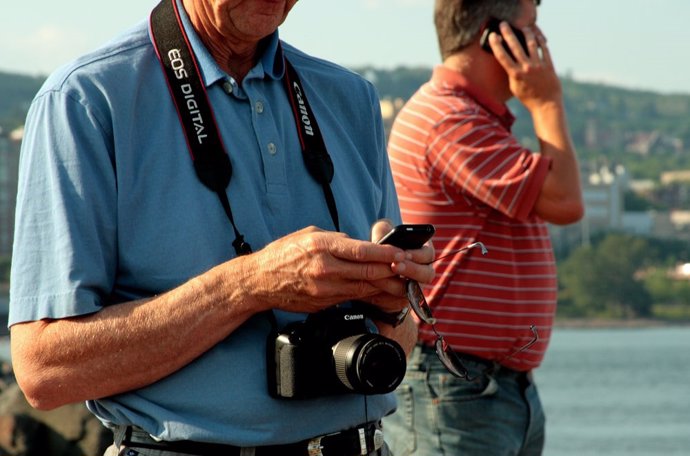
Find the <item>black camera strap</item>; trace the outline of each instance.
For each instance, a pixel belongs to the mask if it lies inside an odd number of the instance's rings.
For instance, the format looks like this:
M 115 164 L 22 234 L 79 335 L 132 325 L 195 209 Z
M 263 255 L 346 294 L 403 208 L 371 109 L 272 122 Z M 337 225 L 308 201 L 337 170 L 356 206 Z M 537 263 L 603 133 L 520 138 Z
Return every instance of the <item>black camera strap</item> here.
M 163 69 L 172 98 L 174 102 L 196 173 L 200 181 L 218 196 L 235 234 L 233 246 L 238 256 L 251 253 L 252 249 L 240 233 L 234 220 L 226 190 L 232 176 L 232 165 L 221 138 L 196 59 L 181 21 L 180 14 L 175 0 L 162 0 L 151 13 L 150 22 L 155 50 Z M 291 104 L 305 164 L 311 176 L 322 186 L 328 208 L 336 230 L 340 231 L 336 202 L 330 185 L 334 174 L 334 166 L 298 75 L 279 47 L 286 69 L 284 81 L 286 91 Z
M 295 69 L 287 59 L 280 48 L 286 68 L 286 73 L 283 79 L 288 96 L 292 107 L 304 160 L 306 167 L 311 175 L 322 187 L 328 208 L 336 230 L 340 231 L 338 214 L 335 199 L 330 185 L 334 175 L 334 166 L 327 149 L 321 132 L 312 109 L 309 104 L 298 75 Z

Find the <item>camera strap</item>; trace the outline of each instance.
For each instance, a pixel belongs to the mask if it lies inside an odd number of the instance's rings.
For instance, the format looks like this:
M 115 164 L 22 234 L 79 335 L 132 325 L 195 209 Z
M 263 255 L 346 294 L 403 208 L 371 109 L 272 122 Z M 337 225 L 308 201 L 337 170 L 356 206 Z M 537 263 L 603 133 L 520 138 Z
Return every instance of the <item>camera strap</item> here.
M 234 220 L 226 190 L 232 176 L 232 165 L 220 135 L 196 59 L 182 24 L 176 0 L 162 0 L 151 13 L 150 22 L 154 47 L 161 65 L 184 132 L 188 148 L 198 179 L 209 189 L 217 194 L 234 231 L 235 239 L 232 244 L 238 256 L 252 253 L 251 247 L 240 233 Z M 294 117 L 305 164 L 311 176 L 322 186 L 327 205 L 336 230 L 340 230 L 336 202 L 330 185 L 334 174 L 334 167 L 324 142 L 323 137 L 298 75 L 279 45 L 278 53 L 282 56 L 286 70 L 283 80 Z

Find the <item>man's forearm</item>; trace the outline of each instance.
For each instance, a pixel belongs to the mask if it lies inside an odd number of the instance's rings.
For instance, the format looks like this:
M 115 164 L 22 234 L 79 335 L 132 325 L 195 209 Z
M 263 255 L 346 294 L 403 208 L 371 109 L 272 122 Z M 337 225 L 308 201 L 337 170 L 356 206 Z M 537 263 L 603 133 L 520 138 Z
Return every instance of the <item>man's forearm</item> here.
M 544 182 L 536 207 L 537 213 L 546 220 L 553 223 L 570 223 L 579 219 L 582 215 L 583 207 L 579 168 L 573 143 L 569 131 L 563 102 L 549 102 L 532 111 L 535 133 L 540 143 L 542 155 L 551 159 L 551 167 Z
M 60 320 L 48 320 L 19 324 L 11 328 L 13 364 L 18 381 L 31 404 L 38 409 L 51 409 L 64 404 L 109 396 L 148 385 L 180 369 L 222 340 L 254 313 L 242 296 L 232 294 L 240 288 L 228 290 L 220 276 L 226 272 L 217 268 L 167 293 L 150 299 L 109 306 L 96 314 Z
M 406 319 L 398 327 L 394 328 L 390 325 L 382 323 L 378 325 L 381 335 L 394 340 L 400 344 L 407 356 L 409 356 L 417 342 L 418 334 L 418 328 L 414 318 L 409 314 Z

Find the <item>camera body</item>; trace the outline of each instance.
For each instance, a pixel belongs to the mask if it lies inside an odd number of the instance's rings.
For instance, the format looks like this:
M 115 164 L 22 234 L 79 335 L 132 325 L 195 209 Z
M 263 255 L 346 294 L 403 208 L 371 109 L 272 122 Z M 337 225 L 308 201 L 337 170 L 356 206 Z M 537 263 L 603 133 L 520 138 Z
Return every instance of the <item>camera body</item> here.
M 363 312 L 336 306 L 310 315 L 305 320 L 289 324 L 281 330 L 273 333 L 269 338 L 267 358 L 269 392 L 273 397 L 289 399 L 304 399 L 323 396 L 353 393 L 364 394 L 383 394 L 393 391 L 404 378 L 406 367 L 406 356 L 399 343 L 368 330 L 366 317 Z

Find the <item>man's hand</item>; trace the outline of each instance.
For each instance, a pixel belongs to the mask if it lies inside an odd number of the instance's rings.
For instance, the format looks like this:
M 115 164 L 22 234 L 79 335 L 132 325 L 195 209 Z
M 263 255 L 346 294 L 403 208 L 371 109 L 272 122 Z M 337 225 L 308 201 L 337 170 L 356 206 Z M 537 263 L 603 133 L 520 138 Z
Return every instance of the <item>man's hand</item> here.
M 388 290 L 370 298 L 368 302 L 378 306 L 386 312 L 399 312 L 410 304 L 406 295 L 406 283 L 408 279 L 415 280 L 421 283 L 430 283 L 435 273 L 430 263 L 434 260 L 435 254 L 432 241 L 428 241 L 421 249 L 406 251 L 406 261 L 392 265 L 393 270 L 398 273 L 397 277 L 379 283 L 379 288 Z M 409 314 L 403 324 L 395 328 L 388 324 L 376 322 L 381 335 L 394 339 L 402 346 L 408 357 L 417 342 L 418 330 L 415 321 Z M 392 229 L 393 225 L 388 220 L 381 220 L 372 226 L 372 242 L 376 242 Z
M 494 33 L 488 38 L 496 58 L 507 74 L 510 91 L 525 106 L 532 116 L 535 133 L 539 141 L 541 154 L 551 160 L 550 167 L 535 206 L 535 213 L 545 221 L 560 225 L 574 223 L 584 215 L 584 206 L 580 184 L 579 169 L 572 140 L 568 128 L 560 81 L 556 73 L 544 35 L 536 25 L 522 29 L 529 49 L 529 57 L 525 53 L 515 35 L 506 23 L 501 23 L 501 32 L 516 58 L 511 58 L 501 45 L 501 38 Z
M 436 273 L 430 264 L 434 259 L 435 252 L 433 246 L 432 241 L 428 241 L 422 248 L 418 249 L 405 251 L 405 261 L 392 264 L 391 269 L 397 274 L 387 280 L 376 281 L 376 286 L 383 292 L 378 295 L 371 297 L 367 302 L 377 305 L 387 312 L 399 311 L 407 305 L 405 284 L 408 279 L 415 280 L 421 283 L 430 283 Z M 372 228 L 372 242 L 376 242 L 391 230 L 394 226 L 387 220 L 379 220 Z
M 509 84 L 511 92 L 517 99 L 521 101 L 530 112 L 546 103 L 562 103 L 562 89 L 547 44 L 546 38 L 537 26 L 522 28 L 529 51 L 529 57 L 524 51 L 517 38 L 506 22 L 500 24 L 502 34 L 516 59 L 511 58 L 502 45 L 502 37 L 494 33 L 489 38 L 490 45 L 497 60 L 505 70 L 509 78 Z
M 395 311 L 404 307 L 404 280 L 399 277 L 403 275 L 427 282 L 433 277 L 432 267 L 418 263 L 423 261 L 427 263 L 433 259 L 433 250 L 429 245 L 415 251 L 406 252 L 396 247 L 352 239 L 343 233 L 327 232 L 314 227 L 309 227 L 276 240 L 254 254 L 231 261 L 233 269 L 240 262 L 242 270 L 241 278 L 237 283 L 254 302 L 257 310 L 279 309 L 294 312 L 315 312 L 347 300 L 360 300 L 377 304 L 387 311 Z M 385 225 L 381 228 L 375 228 L 377 239 L 385 229 Z

